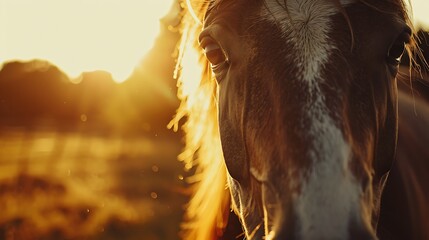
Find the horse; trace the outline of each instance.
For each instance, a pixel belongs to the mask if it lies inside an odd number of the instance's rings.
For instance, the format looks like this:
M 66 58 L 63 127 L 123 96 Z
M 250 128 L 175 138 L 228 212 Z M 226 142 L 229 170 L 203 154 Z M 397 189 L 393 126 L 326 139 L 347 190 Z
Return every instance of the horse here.
M 178 97 L 182 100 L 177 113 L 169 126 L 177 131 L 182 118 L 186 146 L 179 158 L 193 174 L 188 180 L 191 184 L 192 196 L 187 206 L 183 235 L 185 239 L 328 239 L 429 239 L 429 180 L 429 152 L 426 145 L 429 140 L 429 105 L 416 96 L 398 88 L 399 64 L 405 50 L 412 56 L 419 52 L 415 47 L 416 37 L 405 3 L 400 0 L 187 0 L 182 2 L 181 39 L 178 48 L 175 76 L 178 80 Z M 238 225 L 242 233 L 237 232 L 233 224 Z

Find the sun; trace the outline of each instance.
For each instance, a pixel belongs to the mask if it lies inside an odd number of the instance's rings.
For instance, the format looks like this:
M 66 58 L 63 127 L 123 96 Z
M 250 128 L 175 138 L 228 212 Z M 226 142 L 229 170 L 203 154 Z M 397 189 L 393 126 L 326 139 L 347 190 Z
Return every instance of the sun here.
M 40 59 L 48 60 L 56 65 L 72 78 L 77 76 L 86 71 L 104 70 L 111 73 L 116 82 L 121 82 L 127 78 L 153 44 L 160 28 L 159 19 L 166 14 L 174 0 L 141 1 L 137 0 L 47 0 L 0 0 L 0 64 L 6 61 Z

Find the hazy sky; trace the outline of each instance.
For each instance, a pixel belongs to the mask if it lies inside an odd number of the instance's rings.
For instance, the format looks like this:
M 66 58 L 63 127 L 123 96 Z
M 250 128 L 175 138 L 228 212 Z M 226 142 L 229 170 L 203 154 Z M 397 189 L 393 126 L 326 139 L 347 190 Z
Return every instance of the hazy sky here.
M 82 71 L 103 70 L 109 71 L 117 81 L 125 80 L 152 45 L 159 31 L 159 18 L 166 14 L 171 6 L 172 0 L 0 0 L 0 64 L 11 59 L 29 60 L 36 58 L 46 59 L 57 65 L 72 77 L 77 77 Z
M 411 0 L 413 8 L 414 17 L 415 23 L 416 21 L 417 26 L 423 26 L 427 29 L 429 29 L 429 0 Z
M 77 77 L 82 71 L 105 70 L 110 72 L 117 81 L 125 80 L 152 45 L 159 30 L 158 19 L 167 13 L 173 0 L 0 0 L 0 63 L 14 59 L 27 60 L 38 58 L 45 59 L 57 65 L 71 77 Z M 414 13 L 416 21 L 421 24 L 429 27 L 429 0 L 412 0 L 414 7 Z

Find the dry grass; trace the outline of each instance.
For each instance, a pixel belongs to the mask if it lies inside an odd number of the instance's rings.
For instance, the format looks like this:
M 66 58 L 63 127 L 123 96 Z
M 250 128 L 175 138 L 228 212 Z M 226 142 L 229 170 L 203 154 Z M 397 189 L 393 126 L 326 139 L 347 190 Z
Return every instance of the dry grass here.
M 129 137 L 99 135 L 84 133 L 62 133 L 51 131 L 26 131 L 19 129 L 0 131 L 0 209 L 4 210 L 0 216 L 0 239 L 10 240 L 15 239 L 178 239 L 179 224 L 186 198 L 182 191 L 186 185 L 182 179 L 182 165 L 175 159 L 181 148 L 178 138 L 138 136 Z

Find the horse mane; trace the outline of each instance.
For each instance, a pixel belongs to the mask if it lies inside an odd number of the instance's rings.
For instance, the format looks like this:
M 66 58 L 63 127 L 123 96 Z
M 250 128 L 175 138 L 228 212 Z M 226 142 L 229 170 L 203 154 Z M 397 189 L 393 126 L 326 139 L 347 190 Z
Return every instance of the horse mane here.
M 224 164 L 217 119 L 217 104 L 216 100 L 217 90 L 217 85 L 213 78 L 210 66 L 198 46 L 198 35 L 202 28 L 202 20 L 209 5 L 209 1 L 194 1 L 188 0 L 182 2 L 183 12 L 180 26 L 181 36 L 178 53 L 175 77 L 178 81 L 178 96 L 181 102 L 176 115 L 168 126 L 177 131 L 179 122 L 183 118 L 187 118 L 182 128 L 185 133 L 185 149 L 179 156 L 179 160 L 183 161 L 187 170 L 196 172 L 190 179 L 192 195 L 186 211 L 185 222 L 182 227 L 184 239 L 216 239 L 222 235 L 223 230 L 226 226 L 230 208 L 230 196 L 227 186 L 226 168 Z
M 212 73 L 210 65 L 198 45 L 198 34 L 202 31 L 204 15 L 209 8 L 213 8 L 225 0 L 181 0 L 182 10 L 180 27 L 181 39 L 178 46 L 176 69 L 174 75 L 178 82 L 178 96 L 181 102 L 176 114 L 168 127 L 177 131 L 182 118 L 187 121 L 181 126 L 185 134 L 185 149 L 179 156 L 179 160 L 183 161 L 187 170 L 196 172 L 188 180 L 191 184 L 192 195 L 185 214 L 185 221 L 182 226 L 182 238 L 187 239 L 216 239 L 221 236 L 227 224 L 231 206 L 230 194 L 227 185 L 227 171 L 223 158 L 217 116 L 217 84 Z M 358 0 L 378 10 L 378 6 L 371 4 L 378 1 L 368 0 Z M 403 0 L 398 0 L 404 9 L 404 16 L 407 16 Z M 340 0 L 332 0 L 338 7 Z M 287 0 L 278 0 L 279 4 L 282 2 L 286 5 Z M 345 11 L 340 12 L 347 18 Z M 350 23 L 349 24 L 350 30 L 353 35 Z M 409 53 L 414 52 L 408 48 Z M 409 54 L 411 60 L 413 55 Z M 407 17 L 407 21 L 411 23 Z

